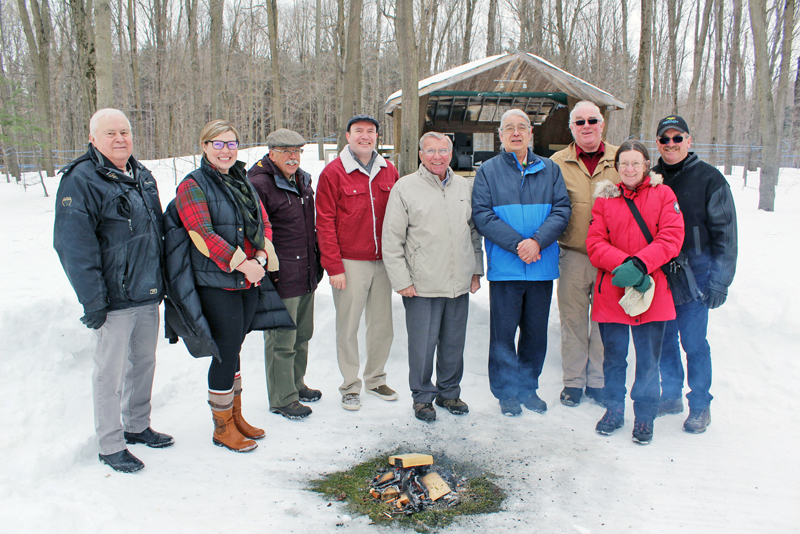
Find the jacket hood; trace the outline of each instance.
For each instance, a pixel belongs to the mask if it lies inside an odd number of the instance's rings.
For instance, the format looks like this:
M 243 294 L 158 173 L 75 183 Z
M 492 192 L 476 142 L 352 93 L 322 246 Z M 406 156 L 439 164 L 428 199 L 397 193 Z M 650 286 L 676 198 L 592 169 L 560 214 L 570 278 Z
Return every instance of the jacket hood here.
M 615 184 L 609 180 L 605 179 L 597 183 L 594 193 L 594 198 L 615 198 L 622 195 L 622 188 L 625 186 L 620 182 L 619 184 Z M 649 180 L 649 185 L 652 187 L 663 184 L 663 179 L 662 175 L 651 172 L 644 180 L 641 185 L 646 185 L 645 181 Z

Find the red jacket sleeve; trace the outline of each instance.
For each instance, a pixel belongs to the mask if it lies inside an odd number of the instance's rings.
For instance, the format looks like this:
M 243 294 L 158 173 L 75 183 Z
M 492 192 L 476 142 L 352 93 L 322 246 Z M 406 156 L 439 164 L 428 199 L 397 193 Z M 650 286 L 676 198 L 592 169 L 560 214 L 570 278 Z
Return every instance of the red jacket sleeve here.
M 322 267 L 326 270 L 329 276 L 334 276 L 345 272 L 336 229 L 336 223 L 338 207 L 338 177 L 332 167 L 338 161 L 335 160 L 325 168 L 320 175 L 316 191 L 316 210 L 317 216 L 316 220 L 317 232 Z

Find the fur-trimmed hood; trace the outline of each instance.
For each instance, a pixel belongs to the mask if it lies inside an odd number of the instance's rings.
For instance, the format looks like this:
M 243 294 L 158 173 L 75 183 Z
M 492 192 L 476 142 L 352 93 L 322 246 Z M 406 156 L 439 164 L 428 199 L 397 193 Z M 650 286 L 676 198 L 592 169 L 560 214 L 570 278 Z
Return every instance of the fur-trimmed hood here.
M 593 196 L 596 198 L 615 198 L 621 196 L 622 193 L 621 188 L 625 186 L 620 182 L 619 184 L 615 184 L 609 180 L 605 179 L 597 183 Z M 663 184 L 663 179 L 662 175 L 650 172 L 649 176 L 645 177 L 646 181 L 649 177 L 649 185 L 652 187 Z

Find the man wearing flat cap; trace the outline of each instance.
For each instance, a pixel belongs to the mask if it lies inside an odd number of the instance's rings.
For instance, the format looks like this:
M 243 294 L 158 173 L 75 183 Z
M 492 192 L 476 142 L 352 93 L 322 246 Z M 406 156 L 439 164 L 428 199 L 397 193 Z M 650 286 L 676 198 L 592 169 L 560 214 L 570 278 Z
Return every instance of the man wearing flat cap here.
M 341 405 L 345 410 L 359 411 L 362 381 L 359 377 L 360 362 L 357 337 L 361 316 L 365 314 L 367 358 L 362 377 L 368 393 L 386 401 L 395 401 L 398 395 L 386 383 L 385 365 L 388 359 L 393 337 L 391 298 L 392 288 L 383 262 L 381 241 L 383 221 L 390 191 L 399 177 L 397 169 L 375 151 L 380 123 L 369 115 L 355 115 L 348 123 L 346 133 L 348 144 L 334 160 L 322 170 L 317 191 L 317 219 L 322 265 L 329 275 L 336 312 L 336 336 L 338 364 L 344 380 L 339 389 L 342 396 Z
M 269 152 L 248 171 L 248 177 L 254 186 L 266 210 L 273 229 L 273 244 L 281 266 L 272 282 L 297 326 L 297 330 L 268 330 L 264 332 L 266 375 L 271 412 L 292 419 L 305 418 L 313 411 L 299 401 L 312 402 L 321 398 L 321 392 L 307 387 L 304 381 L 308 358 L 308 345 L 313 333 L 314 292 L 322 275 L 316 236 L 314 195 L 310 175 L 299 167 L 305 139 L 296 132 L 281 128 L 270 134 L 266 140 Z

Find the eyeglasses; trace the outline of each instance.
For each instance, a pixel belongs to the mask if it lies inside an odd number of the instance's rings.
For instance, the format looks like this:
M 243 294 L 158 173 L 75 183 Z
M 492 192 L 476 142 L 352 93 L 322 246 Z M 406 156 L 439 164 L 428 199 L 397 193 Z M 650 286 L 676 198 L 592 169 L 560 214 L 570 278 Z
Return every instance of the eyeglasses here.
M 451 149 L 447 148 L 437 149 L 428 149 L 423 151 L 423 153 L 429 157 L 432 157 L 438 153 L 439 155 L 444 156 L 448 155 L 451 151 Z
M 523 132 L 530 131 L 530 126 L 523 124 L 519 125 L 509 125 L 503 128 L 503 132 L 507 134 L 513 134 L 514 132 L 518 132 L 522 133 Z
M 305 150 L 301 148 L 293 149 L 282 149 L 274 148 L 270 150 L 273 152 L 292 155 L 301 155 L 304 151 Z
M 595 125 L 599 123 L 601 119 L 595 118 L 585 119 L 580 119 L 573 121 L 573 124 L 579 126 L 584 126 L 587 122 L 591 125 Z
M 210 143 L 215 150 L 222 150 L 226 145 L 231 150 L 236 150 L 239 145 L 239 141 L 231 141 L 227 142 L 221 141 L 205 141 L 206 144 Z
M 684 137 L 679 135 L 670 138 L 670 137 L 665 136 L 658 138 L 658 142 L 663 145 L 668 145 L 670 141 L 673 141 L 676 145 L 681 143 L 684 141 Z
M 648 162 L 617 162 L 616 165 L 617 170 L 622 170 L 628 168 L 626 167 L 631 167 L 635 170 L 639 170 L 643 168 Z

